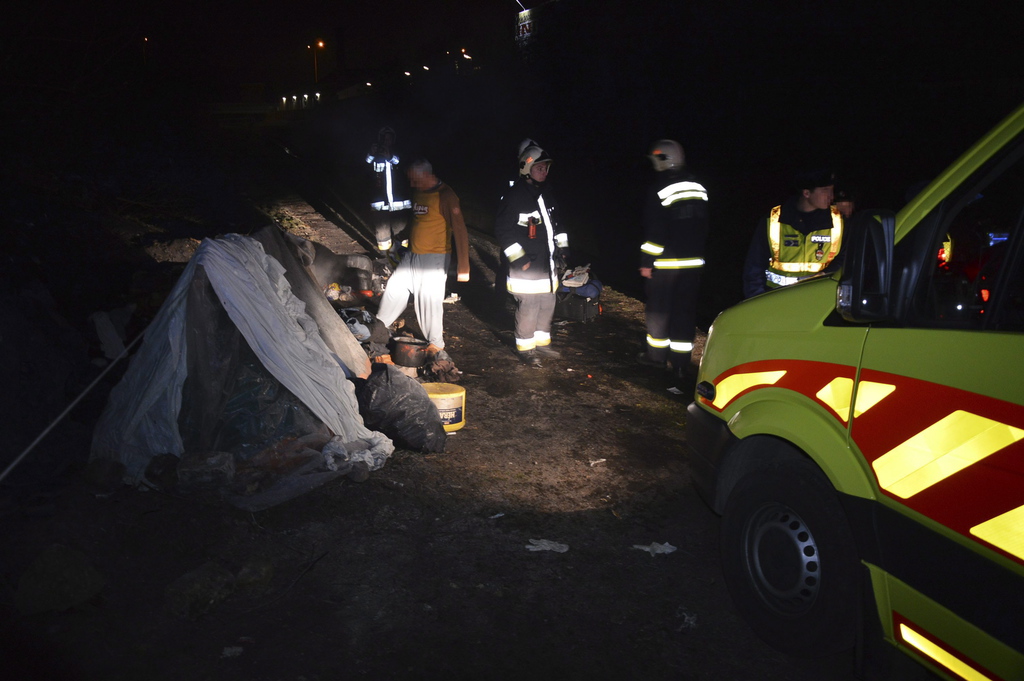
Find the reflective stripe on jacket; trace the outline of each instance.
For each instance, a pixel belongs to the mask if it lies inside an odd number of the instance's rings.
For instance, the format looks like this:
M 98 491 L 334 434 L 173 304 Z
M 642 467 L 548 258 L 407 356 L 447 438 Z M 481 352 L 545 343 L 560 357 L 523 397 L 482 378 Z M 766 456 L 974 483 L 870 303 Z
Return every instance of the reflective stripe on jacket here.
M 400 159 L 394 155 L 386 157 L 369 154 L 366 158 L 366 162 L 372 165 L 374 171 L 377 175 L 378 188 L 370 207 L 376 211 L 398 211 L 411 208 L 412 204 L 410 200 L 396 199 L 395 185 L 393 175 L 393 167 L 398 165 Z
M 810 276 L 820 273 L 831 263 L 841 248 L 843 228 L 843 219 L 837 208 L 831 207 L 832 228 L 814 231 L 804 234 L 780 221 L 782 205 L 773 207 L 768 220 L 768 240 L 772 257 L 766 272 L 767 285 L 772 288 L 790 285 Z
M 644 223 L 645 242 L 641 246 L 641 267 L 649 267 L 658 270 L 700 269 L 705 263 L 703 256 L 708 224 L 708 195 L 706 189 L 690 174 L 676 171 L 663 174 L 659 173 L 660 182 L 650 187 L 645 204 Z
M 507 290 L 513 293 L 527 294 L 556 292 L 558 286 L 557 275 L 554 259 L 556 247 L 568 248 L 568 239 L 566 233 L 558 228 L 555 208 L 548 193 L 542 193 L 543 188 L 535 186 L 522 179 L 517 182 L 503 199 L 496 216 L 495 235 L 509 263 Z M 522 267 L 528 263 L 529 267 L 525 271 Z

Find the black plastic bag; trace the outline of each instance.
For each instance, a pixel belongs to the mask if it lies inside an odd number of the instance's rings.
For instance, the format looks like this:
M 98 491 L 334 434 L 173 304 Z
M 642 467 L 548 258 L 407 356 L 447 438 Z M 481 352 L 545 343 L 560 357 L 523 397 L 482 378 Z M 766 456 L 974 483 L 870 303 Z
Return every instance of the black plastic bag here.
M 371 374 L 365 379 L 353 379 L 360 411 L 366 427 L 383 433 L 393 440 L 398 447 L 428 453 L 443 452 L 447 436 L 438 409 L 420 383 L 404 374 L 392 364 L 376 363 L 372 367 Z

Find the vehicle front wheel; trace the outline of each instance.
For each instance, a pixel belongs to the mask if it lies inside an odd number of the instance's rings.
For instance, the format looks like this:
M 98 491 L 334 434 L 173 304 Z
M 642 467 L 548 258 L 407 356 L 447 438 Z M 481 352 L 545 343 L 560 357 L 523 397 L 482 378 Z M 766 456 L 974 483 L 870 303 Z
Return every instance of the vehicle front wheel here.
M 738 481 L 726 503 L 721 528 L 721 549 L 724 576 L 735 605 L 758 636 L 781 651 L 802 656 L 829 655 L 852 648 L 855 642 L 860 571 L 853 537 L 833 486 L 812 461 L 793 455 L 749 473 Z

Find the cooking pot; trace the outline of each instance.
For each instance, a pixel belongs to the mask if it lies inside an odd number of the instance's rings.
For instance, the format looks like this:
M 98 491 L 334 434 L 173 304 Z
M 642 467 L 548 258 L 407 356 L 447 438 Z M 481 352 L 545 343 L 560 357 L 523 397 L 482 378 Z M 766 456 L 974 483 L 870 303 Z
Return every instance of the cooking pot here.
M 418 368 L 423 366 L 427 363 L 428 355 L 425 349 L 429 346 L 428 341 L 405 337 L 394 339 L 394 349 L 392 352 L 392 359 L 394 363 L 401 366 Z

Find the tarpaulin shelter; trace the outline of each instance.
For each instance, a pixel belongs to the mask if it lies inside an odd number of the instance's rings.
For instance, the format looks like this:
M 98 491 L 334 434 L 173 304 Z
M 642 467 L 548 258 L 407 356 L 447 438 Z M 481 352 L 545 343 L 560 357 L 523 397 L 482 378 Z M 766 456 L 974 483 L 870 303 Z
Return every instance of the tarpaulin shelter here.
M 369 278 L 369 257 L 336 255 L 321 246 L 286 234 L 272 225 L 250 237 L 233 234 L 203 241 L 148 329 L 123 378 L 113 390 L 94 433 L 90 457 L 123 463 L 126 483 L 141 483 L 153 458 L 161 454 L 231 453 L 237 466 L 259 461 L 274 469 L 275 475 L 230 488 L 235 498 L 270 494 L 247 507 L 266 507 L 348 470 L 356 459 L 375 471 L 395 449 L 391 439 L 364 426 L 351 377 L 365 378 L 371 372 L 367 355 L 323 294 L 325 284 L 345 278 Z M 282 489 L 281 479 L 299 474 L 309 476 L 303 483 Z M 333 444 L 334 457 L 317 451 L 329 439 Z M 354 281 L 351 285 L 368 289 L 367 281 Z M 313 446 L 295 446 L 304 439 Z

